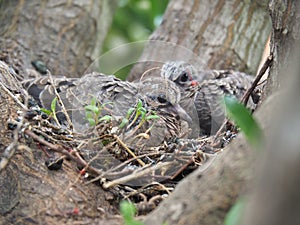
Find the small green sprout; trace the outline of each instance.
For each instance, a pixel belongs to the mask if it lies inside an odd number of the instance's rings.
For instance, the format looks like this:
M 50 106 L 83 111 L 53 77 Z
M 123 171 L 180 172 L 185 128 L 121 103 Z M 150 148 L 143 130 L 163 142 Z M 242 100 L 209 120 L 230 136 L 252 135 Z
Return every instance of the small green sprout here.
M 122 201 L 120 204 L 120 211 L 123 218 L 124 222 L 125 225 L 143 225 L 145 224 L 135 219 L 134 218 L 135 215 L 137 210 L 133 203 L 131 203 L 127 201 Z
M 92 126 L 96 126 L 99 122 L 103 121 L 107 122 L 111 121 L 112 117 L 108 115 L 106 115 L 102 117 L 100 117 L 100 115 L 104 107 L 108 104 L 112 104 L 112 102 L 108 102 L 100 105 L 96 103 L 98 102 L 97 101 L 95 97 L 93 97 L 90 104 L 84 107 L 86 112 L 86 118 L 90 125 Z
M 47 109 L 43 108 L 40 108 L 40 110 L 44 113 L 49 116 L 51 115 L 51 111 Z
M 130 121 L 126 118 L 123 118 L 123 119 L 120 125 L 119 124 L 119 128 L 124 128 L 124 126 Z
M 150 112 L 150 116 L 148 113 L 147 115 L 147 110 L 144 108 L 141 100 L 138 100 L 138 102 L 135 109 L 135 114 L 134 118 L 128 126 L 129 127 L 130 127 L 139 119 L 137 118 L 141 118 L 140 122 L 139 123 L 135 129 L 135 130 L 133 133 L 139 129 L 145 122 L 154 119 L 159 119 L 160 117 L 156 115 L 157 114 L 153 111 Z M 129 121 L 125 120 L 124 119 L 121 124 L 123 125 L 126 121 L 127 122 Z M 127 115 L 130 115 L 131 115 L 133 111 L 131 110 L 130 109 L 130 114 L 128 112 Z M 126 116 L 126 120 L 127 119 L 129 120 L 129 116 L 128 119 Z M 123 122 L 124 121 L 124 123 Z
M 104 116 L 99 119 L 99 123 L 100 122 L 102 121 L 109 122 L 112 120 L 112 116 L 106 115 Z
M 52 100 L 51 105 L 51 110 L 52 112 L 56 112 L 56 109 L 57 97 L 56 97 Z
M 148 121 L 148 120 L 159 119 L 160 118 L 157 114 L 156 116 L 155 112 L 153 112 L 154 114 L 152 114 L 148 116 L 146 116 L 145 120 Z
M 120 125 L 118 126 L 121 128 L 122 128 L 129 122 L 129 118 L 130 118 L 135 109 L 136 108 L 129 108 L 126 115 L 126 118 L 123 118 L 123 119 Z
M 129 118 L 132 114 L 134 112 L 135 108 L 132 108 L 132 107 L 128 109 L 126 116 L 127 119 L 129 119 Z
M 58 125 L 59 125 L 59 122 L 56 115 L 56 111 L 57 97 L 55 97 L 52 101 L 50 106 L 50 110 L 43 108 L 39 109 L 43 112 L 49 116 L 49 117 L 52 116 L 54 120 L 55 120 Z
M 143 106 L 142 101 L 139 99 L 135 110 L 136 114 L 135 112 L 135 116 L 133 120 L 129 126 L 130 127 L 136 122 L 140 115 L 141 116 L 143 117 L 141 118 L 145 117 L 146 111 L 146 110 Z

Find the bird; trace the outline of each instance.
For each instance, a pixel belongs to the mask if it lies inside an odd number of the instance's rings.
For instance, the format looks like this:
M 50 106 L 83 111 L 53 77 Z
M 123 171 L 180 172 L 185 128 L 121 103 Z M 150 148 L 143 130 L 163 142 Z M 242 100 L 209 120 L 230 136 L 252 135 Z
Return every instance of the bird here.
M 171 80 L 173 82 L 181 89 L 182 97 L 180 105 L 181 104 L 186 110 L 188 106 L 185 102 L 187 99 L 191 99 L 197 112 L 200 132 L 201 135 L 213 135 L 220 129 L 225 119 L 225 109 L 222 103 L 222 99 L 226 95 L 234 97 L 240 100 L 243 96 L 247 89 L 251 87 L 254 77 L 245 73 L 229 70 L 202 70 L 198 71 L 189 63 L 182 61 L 170 61 L 163 64 L 160 74 L 162 78 Z M 256 104 L 251 100 L 247 106 L 252 109 Z M 193 108 L 190 105 L 189 108 Z
M 134 83 L 120 80 L 113 75 L 107 75 L 100 73 L 92 72 L 94 73 L 87 74 L 80 78 L 54 77 L 45 76 L 34 79 L 26 80 L 22 82 L 23 86 L 34 99 L 40 107 L 47 109 L 51 109 L 51 104 L 57 93 L 58 93 L 68 114 L 71 118 L 76 130 L 82 131 L 89 127 L 86 118 L 84 107 L 90 104 L 93 97 L 101 104 L 105 106 L 101 112 L 101 115 L 111 115 L 117 118 L 125 117 L 129 109 L 135 107 L 138 101 L 142 102 L 144 108 L 149 112 L 155 112 L 159 117 L 158 121 L 154 124 L 150 132 L 151 136 L 148 145 L 156 146 L 167 140 L 177 137 L 186 132 L 182 128 L 186 129 L 188 123 L 191 123 L 191 118 L 179 104 L 181 96 L 181 91 L 173 82 L 159 77 L 155 78 L 149 78 L 137 83 Z M 57 104 L 57 117 L 62 123 L 66 123 L 66 117 Z

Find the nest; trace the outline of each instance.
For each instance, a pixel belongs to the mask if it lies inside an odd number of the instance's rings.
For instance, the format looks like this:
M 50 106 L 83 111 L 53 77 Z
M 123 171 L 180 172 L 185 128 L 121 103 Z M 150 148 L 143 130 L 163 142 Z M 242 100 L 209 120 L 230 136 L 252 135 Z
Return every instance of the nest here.
M 11 115 L 7 127 L 14 132 L 14 140 L 4 151 L 0 166 L 0 172 L 14 155 L 15 146 L 19 140 L 16 136 L 22 136 L 23 142 L 29 146 L 33 144 L 40 146 L 42 151 L 49 156 L 44 165 L 50 170 L 60 170 L 65 160 L 70 160 L 77 164 L 76 170 L 81 177 L 85 184 L 92 183 L 100 184 L 102 188 L 110 191 L 113 195 L 113 199 L 126 199 L 136 204 L 138 211 L 140 215 L 150 212 L 165 198 L 172 192 L 179 181 L 200 166 L 209 165 L 212 158 L 236 136 L 237 131 L 229 124 L 226 131 L 218 132 L 216 136 L 206 137 L 201 137 L 194 139 L 173 138 L 168 140 L 164 140 L 160 145 L 155 147 L 145 144 L 150 137 L 149 130 L 142 125 L 131 128 L 128 124 L 126 130 L 120 126 L 124 118 L 110 118 L 106 120 L 100 120 L 83 133 L 74 131 L 71 123 L 67 126 L 61 126 L 54 116 L 47 116 L 34 104 L 30 104 L 30 98 L 22 91 L 16 91 L 17 87 L 10 91 L 3 82 L 7 78 L 1 79 L 1 87 L 15 102 L 21 110 L 18 114 Z M 2 65 L 1 71 L 10 71 Z
M 17 130 L 18 135 L 23 137 L 22 142 L 31 147 L 34 145 L 48 156 L 45 165 L 49 170 L 60 170 L 65 160 L 71 160 L 77 164 L 76 169 L 82 178 L 85 184 L 95 182 L 101 185 L 105 189 L 110 191 L 113 195 L 113 199 L 126 199 L 131 201 L 136 204 L 139 214 L 146 214 L 152 210 L 165 198 L 172 192 L 179 181 L 200 166 L 206 163 L 228 142 L 228 138 L 223 137 L 216 142 L 212 137 L 208 138 L 186 139 L 174 138 L 170 140 L 165 140 L 161 145 L 154 147 L 150 147 L 144 144 L 150 137 L 142 125 L 132 133 L 130 138 L 124 134 L 124 129 L 120 128 L 121 120 L 112 118 L 108 121 L 100 121 L 96 125 L 91 127 L 83 133 L 75 132 L 71 129 L 56 124 L 51 116 L 47 116 L 41 112 L 35 105 L 23 111 L 19 111 L 19 115 L 15 116 L 8 123 L 8 128 L 13 131 Z M 9 158 L 13 156 L 13 147 L 7 150 L 9 157 L 4 157 L 8 163 Z M 21 104 L 24 96 L 18 95 L 14 97 L 20 100 Z M 2 163 L 2 169 L 6 166 Z

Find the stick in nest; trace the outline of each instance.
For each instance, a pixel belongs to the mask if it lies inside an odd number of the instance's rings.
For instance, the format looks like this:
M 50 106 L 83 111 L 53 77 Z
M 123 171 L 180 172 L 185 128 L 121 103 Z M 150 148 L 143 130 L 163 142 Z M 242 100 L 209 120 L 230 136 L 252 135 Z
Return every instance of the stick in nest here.
M 24 105 L 24 104 L 20 102 L 18 98 L 14 95 L 12 94 L 10 90 L 8 90 L 2 82 L 0 82 L 1 88 L 15 101 L 22 109 L 27 110 L 29 109 Z
M 68 113 L 67 112 L 65 107 L 63 101 L 62 101 L 60 96 L 56 89 L 55 85 L 54 84 L 52 75 L 48 69 L 47 71 L 47 75 L 49 76 L 50 82 L 53 88 L 55 94 L 57 98 L 59 103 L 61 106 L 62 110 L 65 115 L 70 128 L 71 129 L 73 129 L 73 125 Z
M 137 157 L 127 146 L 117 135 L 114 135 L 114 137 L 121 146 L 124 147 L 127 152 L 133 157 L 134 157 L 141 166 L 145 166 L 145 164 L 141 159 L 137 158 Z
M 173 163 L 171 162 L 160 162 L 155 165 L 148 168 L 144 169 L 141 171 L 137 171 L 124 177 L 119 178 L 112 181 L 103 183 L 103 188 L 107 189 L 115 186 L 121 184 L 123 184 L 132 180 L 138 179 L 139 178 L 145 175 L 148 175 L 157 170 L 162 168 L 166 166 L 169 166 Z
M 269 55 L 263 65 L 257 76 L 255 78 L 251 86 L 246 92 L 242 98 L 242 100 L 241 102 L 246 106 L 251 94 L 254 90 L 255 88 L 258 84 L 260 80 L 265 73 L 266 71 L 270 66 L 273 60 L 273 55 Z
M 8 145 L 4 151 L 3 156 L 1 159 L 0 164 L 0 171 L 4 169 L 7 165 L 10 160 L 14 154 L 16 149 L 16 147 L 18 143 L 19 132 L 23 124 L 23 119 L 22 117 L 21 122 L 17 123 L 17 126 L 13 133 L 13 142 L 12 142 Z
M 241 103 L 245 105 L 246 106 L 250 97 L 251 93 L 253 92 L 255 88 L 258 84 L 260 80 L 270 66 L 273 60 L 273 55 L 269 55 L 258 74 L 255 78 L 251 86 L 245 93 L 242 98 Z M 213 143 L 221 133 L 223 129 L 229 120 L 230 119 L 226 119 L 217 132 L 214 136 Z
M 136 160 L 136 158 L 131 158 L 127 160 L 114 167 L 110 169 L 109 169 L 101 174 L 101 175 L 94 178 L 88 181 L 86 184 L 92 183 L 96 181 L 102 179 L 100 178 L 105 178 L 105 177 L 110 175 L 115 171 L 116 171 L 121 168 Z M 153 156 L 157 155 L 156 151 L 155 153 L 149 153 L 137 156 L 137 158 L 140 158 Z
M 80 157 L 76 153 L 68 151 L 61 146 L 56 144 L 53 144 L 45 140 L 34 133 L 31 130 L 27 129 L 23 132 L 32 138 L 36 141 L 46 146 L 55 151 L 67 156 L 80 165 L 80 166 L 87 167 L 87 170 L 97 175 L 100 175 L 101 173 L 102 172 L 90 166 Z M 75 154 L 75 156 L 73 155 Z

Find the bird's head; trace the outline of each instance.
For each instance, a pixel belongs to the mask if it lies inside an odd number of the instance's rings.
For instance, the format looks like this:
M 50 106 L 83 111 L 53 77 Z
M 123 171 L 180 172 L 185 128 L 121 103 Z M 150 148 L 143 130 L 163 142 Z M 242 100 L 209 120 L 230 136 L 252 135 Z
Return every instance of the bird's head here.
M 168 79 L 172 81 L 177 85 L 182 88 L 186 89 L 197 85 L 197 83 L 193 78 L 193 77 L 196 72 L 194 68 L 191 64 L 181 61 L 169 61 L 164 64 L 161 69 L 161 77 Z
M 147 104 L 152 110 L 156 111 L 158 115 L 161 114 L 167 114 L 171 116 L 177 117 L 179 121 L 179 119 L 184 120 L 191 124 L 192 120 L 185 110 L 178 104 L 181 99 L 181 92 L 179 88 L 172 81 L 161 78 L 150 78 L 143 81 L 141 92 L 146 96 L 146 100 Z

